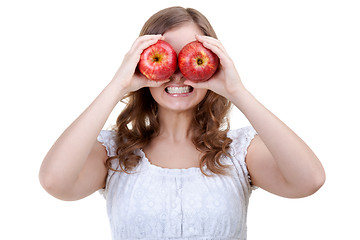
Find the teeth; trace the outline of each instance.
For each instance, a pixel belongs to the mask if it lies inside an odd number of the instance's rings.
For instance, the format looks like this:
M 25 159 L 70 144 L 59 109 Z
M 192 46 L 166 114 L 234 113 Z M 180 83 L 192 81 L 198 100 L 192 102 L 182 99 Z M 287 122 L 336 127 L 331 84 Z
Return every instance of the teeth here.
M 191 87 L 189 86 L 185 86 L 183 87 L 167 87 L 166 89 L 168 93 L 173 94 L 188 93 L 191 91 Z

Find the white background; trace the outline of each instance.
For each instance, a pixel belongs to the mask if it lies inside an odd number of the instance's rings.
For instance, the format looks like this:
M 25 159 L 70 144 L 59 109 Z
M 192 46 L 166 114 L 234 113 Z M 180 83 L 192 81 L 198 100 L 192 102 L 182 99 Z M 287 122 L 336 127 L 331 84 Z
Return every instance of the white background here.
M 165 7 L 177 5 L 196 8 L 208 17 L 225 47 L 233 59 L 245 85 L 259 101 L 292 129 L 312 148 L 324 165 L 327 175 L 326 184 L 315 195 L 302 199 L 287 199 L 272 195 L 260 189 L 255 191 L 251 197 L 248 215 L 248 239 L 359 239 L 359 152 L 359 122 L 360 38 L 359 34 L 360 10 L 355 1 L 344 0 L 332 1 L 309 0 L 297 1 L 276 0 L 240 1 L 127 1 L 38 1 L 13 1 L 0 2 L 0 40 L 1 168 L 0 239 L 111 239 L 104 199 L 97 193 L 77 202 L 66 202 L 58 200 L 47 194 L 41 187 L 38 180 L 38 170 L 45 155 L 55 141 L 65 129 L 95 98 L 112 78 L 126 53 L 137 36 L 143 24 L 152 14 Z M 248 125 L 248 120 L 235 108 L 232 114 L 232 129 Z M 121 109 L 120 103 L 114 110 L 103 129 L 109 128 L 114 122 Z

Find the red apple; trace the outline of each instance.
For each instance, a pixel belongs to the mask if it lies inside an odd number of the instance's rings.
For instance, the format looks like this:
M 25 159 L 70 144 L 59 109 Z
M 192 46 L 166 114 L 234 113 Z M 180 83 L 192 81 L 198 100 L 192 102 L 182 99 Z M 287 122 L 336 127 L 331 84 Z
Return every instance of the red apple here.
M 217 55 L 210 50 L 206 48 L 198 41 L 193 41 L 184 46 L 180 52 L 178 56 L 179 69 L 185 78 L 192 81 L 196 82 L 200 82 L 207 81 L 216 71 L 218 67 L 219 63 L 219 59 Z
M 165 41 L 159 40 L 157 43 L 152 45 L 144 50 L 141 55 L 138 67 L 141 73 L 151 80 L 159 81 L 168 79 L 176 70 L 177 66 L 177 55 L 175 51 L 171 45 Z

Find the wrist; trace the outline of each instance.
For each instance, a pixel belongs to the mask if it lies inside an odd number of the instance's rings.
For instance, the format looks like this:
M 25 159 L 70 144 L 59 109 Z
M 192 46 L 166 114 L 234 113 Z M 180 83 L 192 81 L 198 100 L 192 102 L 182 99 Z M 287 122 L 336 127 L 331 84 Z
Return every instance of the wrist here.
M 116 97 L 119 102 L 128 92 L 129 92 L 126 87 L 122 85 L 122 83 L 114 79 L 108 84 L 107 88 L 109 88 L 113 93 Z
M 230 101 L 234 103 L 239 97 L 243 96 L 248 93 L 248 90 L 244 87 L 245 86 L 241 84 L 237 86 L 233 86 L 227 91 L 228 93 L 228 97 L 227 97 Z
M 230 98 L 227 98 L 241 111 L 243 111 L 246 107 L 250 103 L 252 98 L 254 98 L 254 96 L 245 88 L 241 88 L 234 90 Z

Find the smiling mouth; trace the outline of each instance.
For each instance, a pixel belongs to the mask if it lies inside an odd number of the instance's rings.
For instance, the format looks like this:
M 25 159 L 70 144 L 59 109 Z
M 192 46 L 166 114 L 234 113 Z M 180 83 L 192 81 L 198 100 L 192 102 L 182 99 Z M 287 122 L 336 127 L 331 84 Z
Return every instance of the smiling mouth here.
M 166 88 L 165 87 L 165 91 L 170 94 L 183 94 L 192 92 L 194 89 L 194 88 L 190 86 L 186 86 L 178 87 L 171 86 Z

